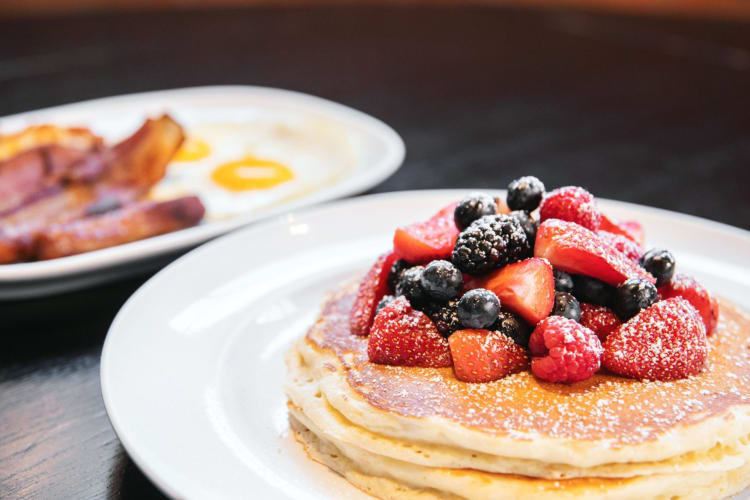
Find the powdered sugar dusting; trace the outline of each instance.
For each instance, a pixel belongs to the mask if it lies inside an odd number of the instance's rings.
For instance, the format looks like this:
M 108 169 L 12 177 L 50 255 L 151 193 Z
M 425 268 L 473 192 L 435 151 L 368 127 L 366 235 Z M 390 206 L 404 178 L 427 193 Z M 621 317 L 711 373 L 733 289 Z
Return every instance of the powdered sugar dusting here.
M 722 302 L 722 318 L 715 334 L 711 337 L 708 362 L 702 373 L 685 379 L 666 382 L 628 379 L 600 372 L 588 380 L 571 385 L 547 383 L 535 379 L 528 370 L 488 383 L 473 384 L 457 381 L 451 368 L 421 368 L 377 365 L 368 362 L 366 353 L 367 339 L 349 333 L 347 317 L 353 300 L 352 289 L 343 291 L 326 304 L 321 318 L 307 336 L 319 346 L 332 349 L 346 367 L 349 384 L 375 407 L 415 417 L 439 416 L 491 433 L 507 435 L 522 439 L 529 433 L 540 433 L 553 437 L 610 441 L 613 445 L 636 444 L 654 439 L 662 432 L 672 427 L 699 421 L 724 412 L 733 405 L 750 403 L 750 320 L 726 302 Z

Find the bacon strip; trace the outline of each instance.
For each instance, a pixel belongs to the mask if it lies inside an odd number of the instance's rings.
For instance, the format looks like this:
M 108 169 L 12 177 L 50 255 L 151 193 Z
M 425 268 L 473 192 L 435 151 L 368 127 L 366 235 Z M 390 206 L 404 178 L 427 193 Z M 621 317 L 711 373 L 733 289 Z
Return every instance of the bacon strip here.
M 43 231 L 36 240 L 36 257 L 41 260 L 57 258 L 91 251 L 122 244 L 194 226 L 203 218 L 205 210 L 200 200 L 195 195 L 162 202 L 143 201 L 131 204 L 123 208 L 97 215 L 91 216 L 61 224 L 56 224 Z

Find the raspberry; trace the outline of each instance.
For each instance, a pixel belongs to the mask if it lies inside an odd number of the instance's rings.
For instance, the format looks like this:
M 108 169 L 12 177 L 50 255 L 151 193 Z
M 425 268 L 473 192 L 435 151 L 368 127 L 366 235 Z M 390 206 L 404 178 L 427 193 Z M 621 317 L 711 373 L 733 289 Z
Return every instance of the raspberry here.
M 697 310 L 686 300 L 680 297 L 674 297 L 657 303 L 642 311 L 609 335 L 604 345 L 603 365 L 611 372 L 628 377 L 653 380 L 671 380 L 683 378 L 699 373 L 704 367 L 708 353 L 708 347 L 705 331 L 705 326 Z
M 466 382 L 488 382 L 497 380 L 509 374 L 522 370 L 528 366 L 528 359 L 525 349 L 500 332 L 477 329 L 473 330 L 459 330 L 450 337 L 449 342 L 456 378 Z
M 692 304 L 700 314 L 706 327 L 706 334 L 711 335 L 714 331 L 718 321 L 719 313 L 719 307 L 715 298 L 711 296 L 708 290 L 693 278 L 683 274 L 676 274 L 668 284 L 658 289 L 659 293 L 663 299 L 674 297 L 682 297 Z
M 597 233 L 601 239 L 622 253 L 633 262 L 638 263 L 642 253 L 642 249 L 632 240 L 624 236 L 606 231 L 600 230 Z
M 594 332 L 578 323 L 562 316 L 550 316 L 539 323 L 532 333 L 529 343 L 529 348 L 533 356 L 531 365 L 533 374 L 542 380 L 554 382 L 572 383 L 588 379 L 599 369 L 601 356 L 603 351 L 601 344 Z
M 559 219 L 574 222 L 593 231 L 598 230 L 601 222 L 601 215 L 593 195 L 581 187 L 568 186 L 559 188 L 550 192 L 545 195 L 540 207 L 540 220 L 544 221 L 548 219 Z
M 375 318 L 370 332 L 367 351 L 369 361 L 380 364 L 409 366 L 432 367 L 448 367 L 452 365 L 450 350 L 447 340 L 441 336 L 432 320 L 420 311 L 413 309 L 405 297 L 398 297 L 378 313 Z
M 606 340 L 607 336 L 619 327 L 622 323 L 618 316 L 608 307 L 590 304 L 582 302 L 581 306 L 582 314 L 581 313 L 580 323 L 594 332 L 602 343 Z

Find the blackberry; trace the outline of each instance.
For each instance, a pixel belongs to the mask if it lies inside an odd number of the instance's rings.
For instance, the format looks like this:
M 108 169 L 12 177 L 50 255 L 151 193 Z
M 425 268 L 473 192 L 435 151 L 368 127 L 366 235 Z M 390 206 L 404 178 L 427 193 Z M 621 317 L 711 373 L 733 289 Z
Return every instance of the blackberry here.
M 378 303 L 375 310 L 375 314 L 379 313 L 383 308 L 387 306 L 396 299 L 396 297 L 392 295 L 385 295 Z
M 391 291 L 395 291 L 397 287 L 402 275 L 405 270 L 413 266 L 414 265 L 402 259 L 400 259 L 393 263 L 388 275 L 387 280 L 387 284 Z
M 457 205 L 454 212 L 454 217 L 455 223 L 459 230 L 463 230 L 467 227 L 474 221 L 483 216 L 497 214 L 497 205 L 495 199 L 484 193 L 471 193 L 460 201 Z
M 574 284 L 572 276 L 566 272 L 556 269 L 553 270 L 554 281 L 554 285 L 555 291 L 571 293 L 574 288 Z
M 636 278 L 631 278 L 618 286 L 615 293 L 614 306 L 615 313 L 624 321 L 626 321 L 637 314 L 641 310 L 647 308 L 657 301 L 658 295 L 657 289 L 653 284 L 648 281 Z
M 418 307 L 418 305 L 426 301 L 426 295 L 421 285 L 421 275 L 423 271 L 423 266 L 415 266 L 408 269 L 404 270 L 398 283 L 395 291 L 397 295 L 401 295 L 405 296 L 413 307 Z
M 438 303 L 432 302 L 425 305 L 422 310 L 434 323 L 438 331 L 446 338 L 456 331 L 462 329 L 462 325 L 458 315 L 458 300 L 454 299 L 444 303 Z
M 463 288 L 463 278 L 461 272 L 450 262 L 443 260 L 436 260 L 429 263 L 424 269 L 421 275 L 421 285 L 424 291 L 433 299 L 437 301 L 444 302 L 456 297 Z
M 659 287 L 665 285 L 670 282 L 674 274 L 675 268 L 675 259 L 672 253 L 667 250 L 654 248 L 649 250 L 641 256 L 639 261 L 641 266 L 656 278 L 656 286 Z
M 452 262 L 463 272 L 470 274 L 481 274 L 522 259 L 529 254 L 530 248 L 526 235 L 517 220 L 507 215 L 484 216 L 473 222 L 469 227 L 459 234 L 452 253 Z
M 582 275 L 574 275 L 573 280 L 574 286 L 573 295 L 581 302 L 610 307 L 614 297 L 615 288 L 604 282 L 594 278 Z
M 525 176 L 511 182 L 508 187 L 507 192 L 507 205 L 512 210 L 520 210 L 533 211 L 539 206 L 545 191 L 545 186 L 539 179 L 533 176 Z
M 509 215 L 517 220 L 526 234 L 529 245 L 532 249 L 536 236 L 538 225 L 538 223 L 530 213 L 522 210 L 518 210 L 510 213 Z
M 582 313 L 580 305 L 577 299 L 569 293 L 565 292 L 555 292 L 554 307 L 551 315 L 564 317 L 580 323 L 581 312 Z
M 467 328 L 476 329 L 483 329 L 488 327 L 494 323 L 497 319 L 500 311 L 500 301 L 494 293 L 488 290 L 481 288 L 476 288 L 465 293 L 458 302 L 458 316 L 463 326 Z
M 512 313 L 500 311 L 497 319 L 489 329 L 500 332 L 511 338 L 515 342 L 520 345 L 526 347 L 528 346 L 529 339 L 531 332 L 530 326 L 524 321 Z

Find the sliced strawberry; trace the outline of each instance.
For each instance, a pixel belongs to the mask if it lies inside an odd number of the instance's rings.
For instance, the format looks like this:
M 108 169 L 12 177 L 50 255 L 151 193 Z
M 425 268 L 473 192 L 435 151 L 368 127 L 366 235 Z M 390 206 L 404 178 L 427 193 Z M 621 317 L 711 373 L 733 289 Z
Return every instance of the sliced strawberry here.
M 559 219 L 576 223 L 594 231 L 599 230 L 601 215 L 593 195 L 583 188 L 575 186 L 565 186 L 545 194 L 540 206 L 540 220 L 544 221 L 548 219 Z
M 356 298 L 349 316 L 349 323 L 351 332 L 357 335 L 365 336 L 368 335 L 375 315 L 375 310 L 378 303 L 388 291 L 387 278 L 391 267 L 398 257 L 392 251 L 390 253 L 380 256 L 375 263 L 365 275 L 360 283 Z
M 454 218 L 455 202 L 441 210 L 429 220 L 398 228 L 394 236 L 394 251 L 401 258 L 412 263 L 424 263 L 437 259 L 445 259 L 449 260 L 459 231 L 455 224 Z
M 609 217 L 605 214 L 602 214 L 601 223 L 599 229 L 626 237 L 634 242 L 642 248 L 645 243 L 645 231 L 641 224 L 636 221 L 621 221 L 619 222 Z
M 638 263 L 639 260 L 643 252 L 642 248 L 632 240 L 620 234 L 617 234 L 602 230 L 599 230 L 597 233 L 601 239 L 608 243 L 616 249 L 621 252 L 632 261 Z
M 603 365 L 613 373 L 633 378 L 655 380 L 671 380 L 684 378 L 699 373 L 704 367 L 708 354 L 708 345 L 705 332 L 705 326 L 697 310 L 686 300 L 679 296 L 658 302 L 639 313 L 609 335 L 604 345 Z
M 497 380 L 509 374 L 522 370 L 528 366 L 528 359 L 525 349 L 500 332 L 484 330 L 459 330 L 451 335 L 449 339 L 450 349 L 453 360 L 454 370 L 457 379 L 467 382 L 488 382 Z
M 500 300 L 503 308 L 521 316 L 533 326 L 551 313 L 554 306 L 554 279 L 552 267 L 548 261 L 538 258 L 531 258 L 511 264 L 491 273 L 486 277 L 483 287 L 494 292 Z
M 461 293 L 461 295 L 470 290 L 477 288 L 484 288 L 484 281 L 483 277 L 471 275 L 466 273 L 462 273 L 463 281 L 463 287 Z
M 581 303 L 581 312 L 580 323 L 594 332 L 602 343 L 605 341 L 608 335 L 618 328 L 623 323 L 612 309 L 608 307 L 586 303 Z
M 449 367 L 452 363 L 449 345 L 447 340 L 441 336 L 432 320 L 422 312 L 412 308 L 405 297 L 400 296 L 384 308 L 376 315 L 370 332 L 367 351 L 369 360 L 374 363 L 392 365 L 431 367 Z
M 537 233 L 534 252 L 535 257 L 546 258 L 556 268 L 570 273 L 587 275 L 616 286 L 630 278 L 640 278 L 655 283 L 655 279 L 642 268 L 604 241 L 595 233 L 577 224 L 556 219 L 549 219 L 541 224 Z
M 681 297 L 687 300 L 696 308 L 704 322 L 706 329 L 706 334 L 710 335 L 714 332 L 719 316 L 719 308 L 718 303 L 714 297 L 712 297 L 708 290 L 692 277 L 682 274 L 676 274 L 669 283 L 663 286 L 658 289 L 660 296 L 664 299 L 675 297 Z

